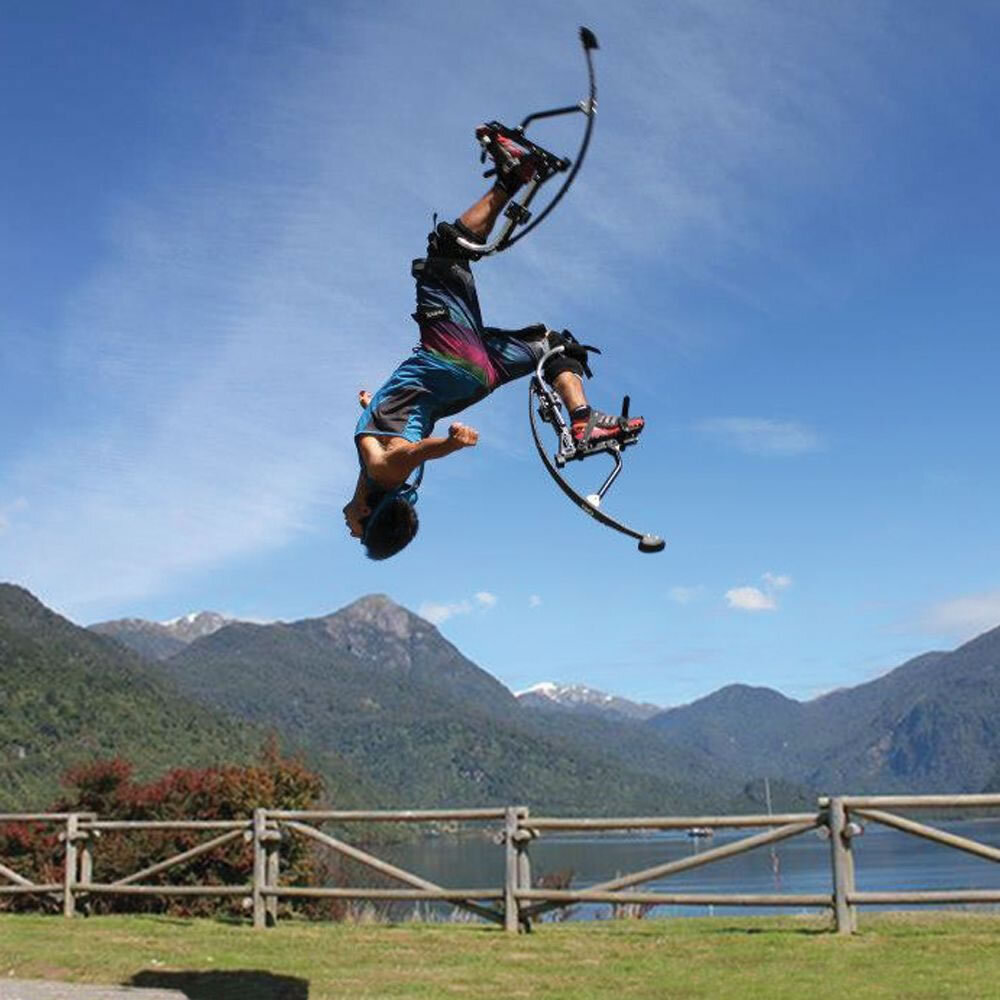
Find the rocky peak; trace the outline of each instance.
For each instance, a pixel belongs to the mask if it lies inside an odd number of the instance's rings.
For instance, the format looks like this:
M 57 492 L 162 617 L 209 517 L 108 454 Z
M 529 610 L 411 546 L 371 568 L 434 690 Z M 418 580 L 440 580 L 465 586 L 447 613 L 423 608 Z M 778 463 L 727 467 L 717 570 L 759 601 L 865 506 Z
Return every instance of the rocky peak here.
M 414 665 L 414 657 L 424 640 L 438 634 L 434 627 L 383 594 L 376 594 L 363 597 L 342 609 L 320 620 L 326 635 L 361 659 L 378 662 L 383 666 L 393 669 L 410 670 Z M 444 646 L 445 641 L 438 636 L 438 642 Z
M 383 634 L 401 640 L 408 640 L 414 635 L 415 624 L 421 620 L 404 608 L 397 604 L 384 594 L 372 594 L 361 598 L 327 618 L 326 623 L 340 627 L 347 625 L 362 625 L 377 629 Z
M 496 710 L 505 710 L 517 705 L 510 692 L 492 676 L 467 659 L 428 622 L 383 594 L 373 594 L 361 598 L 327 617 L 295 623 L 292 628 L 334 644 L 377 670 L 393 672 L 444 689 L 450 694 Z

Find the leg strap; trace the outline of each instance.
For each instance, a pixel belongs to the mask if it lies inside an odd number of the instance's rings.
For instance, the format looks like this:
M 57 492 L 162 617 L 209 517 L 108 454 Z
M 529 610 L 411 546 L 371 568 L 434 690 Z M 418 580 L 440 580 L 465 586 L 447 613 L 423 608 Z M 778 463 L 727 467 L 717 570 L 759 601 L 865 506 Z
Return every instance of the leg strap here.
M 482 255 L 473 251 L 467 250 L 460 245 L 457 238 L 460 236 L 469 241 L 476 243 L 480 243 L 480 238 L 460 221 L 457 220 L 453 223 L 442 222 L 437 224 L 435 228 L 428 236 L 428 258 L 440 257 L 465 260 L 479 260 Z
M 560 333 L 552 332 L 549 337 L 552 347 L 563 345 L 564 351 L 556 356 L 547 364 L 543 373 L 549 383 L 562 372 L 569 371 L 581 377 L 585 375 L 589 378 L 593 376 L 588 359 L 590 353 L 601 354 L 600 350 L 593 346 L 580 344 L 569 330 L 564 330 Z

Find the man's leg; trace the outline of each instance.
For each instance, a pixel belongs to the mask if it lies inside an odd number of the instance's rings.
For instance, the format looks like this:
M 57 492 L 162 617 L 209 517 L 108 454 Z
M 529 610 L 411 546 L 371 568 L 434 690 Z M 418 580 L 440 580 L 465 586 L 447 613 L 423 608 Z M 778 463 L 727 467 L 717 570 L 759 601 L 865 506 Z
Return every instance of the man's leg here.
M 572 372 L 566 371 L 556 376 L 552 381 L 552 387 L 561 398 L 569 413 L 589 406 L 584 390 L 582 377 Z
M 494 186 L 459 218 L 458 222 L 471 234 L 476 238 L 484 242 L 488 237 L 500 214 L 510 199 L 510 195 L 500 187 Z
M 562 401 L 570 415 L 573 435 L 580 442 L 640 432 L 643 426 L 643 418 L 631 418 L 624 427 L 620 419 L 590 408 L 583 387 L 583 366 L 575 359 L 564 354 L 554 359 L 545 372 L 545 376 Z M 519 151 L 501 138 L 505 148 L 515 161 L 514 167 L 452 224 L 441 223 L 433 235 L 429 251 L 449 255 L 455 249 L 454 232 L 484 243 L 500 215 L 520 185 L 530 179 L 532 168 L 530 162 L 520 162 Z M 470 270 L 465 265 L 461 271 L 467 287 L 464 297 L 470 304 L 475 303 L 475 326 L 492 372 L 489 389 L 531 373 L 549 344 L 549 335 L 544 335 L 544 327 L 538 326 L 538 333 L 526 340 L 513 331 L 505 332 L 483 328 Z M 433 332 L 422 324 L 422 343 L 444 354 L 432 341 Z M 418 281 L 418 303 L 420 298 L 420 289 Z
M 642 417 L 629 417 L 623 422 L 621 417 L 609 415 L 594 409 L 589 405 L 583 387 L 582 377 L 571 371 L 562 371 L 551 380 L 552 387 L 561 399 L 570 416 L 572 434 L 578 445 L 609 438 L 637 434 L 644 428 L 644 421 Z
M 504 208 L 521 187 L 533 177 L 537 165 L 532 155 L 503 136 L 493 136 L 493 142 L 502 148 L 496 151 L 503 157 L 503 165 L 497 160 L 497 175 L 495 183 L 487 193 L 458 218 L 456 226 L 463 235 L 485 242 Z M 490 131 L 484 126 L 480 126 L 477 137 Z

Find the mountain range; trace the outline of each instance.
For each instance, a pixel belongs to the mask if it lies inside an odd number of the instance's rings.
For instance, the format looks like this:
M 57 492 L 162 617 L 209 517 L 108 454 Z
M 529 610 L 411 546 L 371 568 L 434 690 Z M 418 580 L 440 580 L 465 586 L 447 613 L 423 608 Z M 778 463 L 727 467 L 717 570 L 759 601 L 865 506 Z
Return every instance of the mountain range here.
M 409 666 L 414 653 L 408 648 L 410 633 L 408 612 L 380 595 L 373 595 L 371 599 L 355 604 L 349 630 L 343 620 L 331 615 L 323 620 L 329 636 L 354 655 L 398 666 Z M 99 634 L 110 636 L 141 655 L 158 660 L 167 660 L 197 639 L 205 637 L 228 625 L 249 624 L 211 611 L 200 611 L 164 622 L 156 622 L 135 618 L 125 618 L 96 623 L 88 627 Z M 522 705 L 543 710 L 548 709 L 644 720 L 663 710 L 660 706 L 636 702 L 582 685 L 542 682 L 514 695 Z M 435 661 L 434 671 L 442 670 L 441 662 Z
M 802 703 L 769 689 L 734 684 L 686 706 L 671 709 L 649 719 L 649 725 L 672 739 L 703 751 L 723 767 L 749 762 L 754 769 L 823 791 L 880 792 L 980 792 L 1000 769 L 1000 628 L 994 628 L 950 652 L 931 652 L 918 656 L 873 681 Z
M 524 708 L 505 686 L 465 657 L 428 622 L 381 595 L 371 595 L 325 617 L 271 625 L 233 624 L 194 642 L 156 667 L 179 690 L 231 715 L 274 727 L 314 754 L 336 753 L 381 789 L 384 803 L 401 806 L 527 802 L 563 810 L 578 808 L 605 812 L 642 804 L 643 808 L 688 805 L 706 795 L 717 803 L 735 793 L 736 782 L 719 783 L 716 771 L 704 758 L 657 736 L 605 720 L 553 719 Z
M 203 613 L 161 624 L 125 619 L 84 630 L 47 610 L 22 588 L 0 584 L 0 806 L 44 806 L 39 790 L 53 787 L 61 766 L 79 758 L 115 752 L 135 756 L 146 771 L 207 759 L 243 759 L 270 729 L 304 754 L 325 777 L 331 801 L 409 807 L 521 803 L 549 812 L 601 813 L 638 812 L 758 811 L 763 805 L 763 777 L 770 777 L 775 809 L 799 808 L 813 802 L 816 792 L 977 791 L 1000 782 L 1000 628 L 951 651 L 928 653 L 867 684 L 801 703 L 768 689 L 735 684 L 688 705 L 661 710 L 575 685 L 539 684 L 518 696 L 460 653 L 433 625 L 382 595 L 371 595 L 324 617 L 260 625 Z
M 690 755 L 689 768 L 699 781 L 709 772 L 719 781 L 748 782 L 765 776 L 816 792 L 979 791 L 1000 772 L 1000 694 L 1000 631 L 998 627 L 949 652 L 935 651 L 918 656 L 871 682 L 801 703 L 769 688 L 733 684 L 691 704 L 662 710 L 578 685 L 540 683 L 516 695 L 521 707 L 546 716 L 547 727 L 568 726 L 580 741 L 579 718 L 588 719 L 591 741 L 612 740 L 632 768 L 651 770 L 665 748 Z M 401 639 L 412 626 L 420 636 L 438 633 L 384 597 L 369 597 L 324 620 L 330 636 L 370 660 L 401 663 Z M 491 709 L 510 714 L 510 692 L 492 687 L 487 698 Z

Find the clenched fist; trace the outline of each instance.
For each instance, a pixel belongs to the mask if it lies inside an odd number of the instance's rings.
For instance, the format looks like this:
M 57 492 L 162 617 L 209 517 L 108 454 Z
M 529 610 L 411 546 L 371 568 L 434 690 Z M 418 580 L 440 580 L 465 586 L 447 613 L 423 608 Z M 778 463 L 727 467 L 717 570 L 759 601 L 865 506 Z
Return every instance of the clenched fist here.
M 462 448 L 475 446 L 478 441 L 478 431 L 459 422 L 454 422 L 449 429 L 449 441 L 453 447 L 457 450 Z

